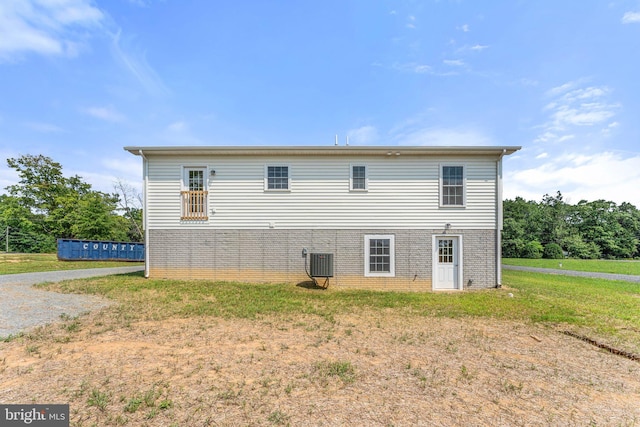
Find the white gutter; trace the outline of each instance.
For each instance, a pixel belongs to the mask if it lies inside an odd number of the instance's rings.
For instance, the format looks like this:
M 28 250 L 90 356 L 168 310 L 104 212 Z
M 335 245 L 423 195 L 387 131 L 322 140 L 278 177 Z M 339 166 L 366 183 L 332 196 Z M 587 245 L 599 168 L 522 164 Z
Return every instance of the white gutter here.
M 502 255 L 501 244 L 501 234 L 503 227 L 503 204 L 502 199 L 503 195 L 502 182 L 502 159 L 506 154 L 507 150 L 503 149 L 497 160 L 496 169 L 496 244 L 496 287 L 499 288 L 502 284 L 502 264 L 501 259 Z
M 148 193 L 148 161 L 144 154 L 142 148 L 137 153 L 143 158 L 143 227 L 145 238 L 145 267 L 144 274 L 145 278 L 149 278 L 149 235 L 147 223 L 148 223 L 148 207 L 147 203 L 148 199 L 147 195 Z

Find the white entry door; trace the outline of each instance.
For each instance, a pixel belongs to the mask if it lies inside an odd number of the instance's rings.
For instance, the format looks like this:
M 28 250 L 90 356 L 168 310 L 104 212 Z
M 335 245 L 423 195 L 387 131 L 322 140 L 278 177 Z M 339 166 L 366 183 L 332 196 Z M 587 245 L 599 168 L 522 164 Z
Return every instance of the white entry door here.
M 440 236 L 435 239 L 436 244 L 434 249 L 436 253 L 434 255 L 435 281 L 432 287 L 436 290 L 454 290 L 459 289 L 459 241 L 457 236 Z

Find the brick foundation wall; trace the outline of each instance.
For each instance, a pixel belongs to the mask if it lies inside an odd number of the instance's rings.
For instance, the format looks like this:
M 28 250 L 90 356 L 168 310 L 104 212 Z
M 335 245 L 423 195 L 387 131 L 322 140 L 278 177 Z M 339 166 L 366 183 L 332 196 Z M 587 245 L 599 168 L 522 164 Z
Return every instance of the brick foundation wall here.
M 148 230 L 149 274 L 151 278 L 198 279 L 250 282 L 301 283 L 309 280 L 305 272 L 305 260 L 302 256 L 302 249 L 307 248 L 309 253 L 320 252 L 334 253 L 334 276 L 328 281 L 331 287 L 408 291 L 432 291 L 432 236 L 442 230 L 287 230 L 267 229 L 263 230 Z M 463 244 L 463 283 L 465 288 L 476 289 L 494 287 L 496 283 L 495 230 L 450 230 L 450 234 L 461 235 Z M 364 277 L 364 236 L 370 234 L 395 234 L 395 277 Z

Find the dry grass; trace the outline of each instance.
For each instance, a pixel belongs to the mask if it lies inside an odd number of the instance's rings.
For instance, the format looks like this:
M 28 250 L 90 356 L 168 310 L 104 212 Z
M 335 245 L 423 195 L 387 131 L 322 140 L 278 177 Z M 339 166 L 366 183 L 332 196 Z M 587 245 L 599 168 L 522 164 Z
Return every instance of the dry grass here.
M 371 310 L 363 308 L 329 317 L 310 314 L 273 314 L 247 319 L 194 316 L 187 319 L 173 316 L 158 320 L 123 321 L 122 307 L 114 306 L 97 313 L 43 327 L 22 337 L 0 343 L 0 401 L 4 403 L 70 403 L 72 426 L 175 426 L 306 425 L 319 426 L 358 425 L 379 426 L 428 425 L 443 426 L 460 425 L 523 426 L 591 425 L 640 426 L 640 364 L 603 351 L 544 326 L 506 320 L 416 316 L 398 309 Z

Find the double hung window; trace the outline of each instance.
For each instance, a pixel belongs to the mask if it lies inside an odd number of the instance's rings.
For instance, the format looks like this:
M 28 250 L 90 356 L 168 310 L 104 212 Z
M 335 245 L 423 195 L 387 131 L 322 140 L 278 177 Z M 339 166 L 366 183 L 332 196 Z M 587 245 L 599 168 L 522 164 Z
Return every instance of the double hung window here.
M 265 190 L 286 191 L 290 190 L 290 181 L 289 166 L 266 166 L 265 177 Z
M 365 249 L 365 264 L 364 266 L 365 276 L 378 276 L 395 277 L 395 235 L 366 235 L 364 239 Z
M 440 202 L 441 206 L 456 207 L 465 207 L 465 175 L 464 166 L 458 165 L 441 165 L 440 190 Z
M 367 169 L 365 165 L 351 165 L 350 184 L 350 190 L 355 191 L 366 191 L 368 186 L 367 179 Z

